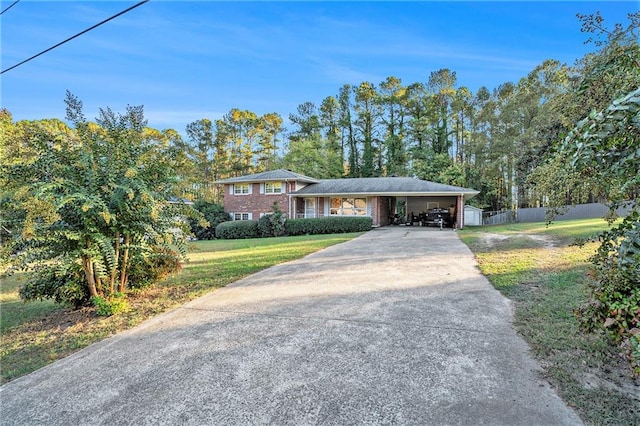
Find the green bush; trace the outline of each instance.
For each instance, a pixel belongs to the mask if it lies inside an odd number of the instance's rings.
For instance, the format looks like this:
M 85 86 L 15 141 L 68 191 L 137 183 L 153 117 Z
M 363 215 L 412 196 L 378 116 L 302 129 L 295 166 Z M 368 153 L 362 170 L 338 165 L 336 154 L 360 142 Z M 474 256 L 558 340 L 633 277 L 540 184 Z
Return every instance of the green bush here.
M 256 221 L 246 220 L 244 221 L 232 221 L 220 223 L 216 228 L 215 235 L 216 233 L 216 238 L 223 239 L 237 239 L 258 238 L 258 226 Z
M 285 230 L 286 234 L 291 236 L 300 235 L 327 234 L 357 232 L 361 232 L 370 230 L 372 226 L 372 219 L 369 217 L 325 217 L 321 218 L 288 219 L 285 223 Z
M 84 273 L 80 265 L 69 258 L 59 258 L 55 263 L 43 264 L 38 266 L 29 274 L 29 278 L 19 292 L 21 298 L 25 301 L 30 301 L 47 299 L 51 299 L 58 303 L 69 305 L 78 308 L 89 303 L 90 297 L 86 286 L 84 283 Z
M 111 316 L 116 314 L 125 312 L 129 311 L 130 307 L 128 302 L 124 294 L 120 293 L 115 293 L 112 297 L 106 298 L 99 296 L 95 296 L 90 299 L 94 305 L 96 309 L 96 314 L 100 316 Z
M 166 247 L 159 246 L 155 246 L 148 252 L 143 254 L 139 254 L 133 257 L 129 269 L 129 286 L 133 288 L 142 288 L 157 282 L 169 275 L 180 271 L 182 267 L 180 254 Z
M 231 216 L 225 212 L 223 206 L 219 204 L 205 201 L 198 201 L 194 203 L 194 208 L 203 214 L 204 218 L 209 222 L 209 226 L 205 227 L 200 226 L 196 220 L 192 219 L 190 221 L 191 231 L 196 238 L 200 240 L 211 240 L 216 238 L 215 231 L 218 224 L 231 220 Z
M 576 313 L 583 328 L 589 331 L 604 329 L 609 337 L 624 348 L 635 374 L 640 375 L 640 216 L 640 212 L 634 210 L 618 225 L 602 233 L 599 237 L 601 244 L 592 260 L 594 267 L 591 275 L 592 279 L 589 290 L 589 301 L 577 309 Z
M 257 224 L 259 237 L 271 237 L 282 236 L 285 231 L 285 220 L 286 218 L 284 214 L 280 209 L 278 204 L 274 203 L 272 208 L 274 213 L 264 215 L 259 219 Z

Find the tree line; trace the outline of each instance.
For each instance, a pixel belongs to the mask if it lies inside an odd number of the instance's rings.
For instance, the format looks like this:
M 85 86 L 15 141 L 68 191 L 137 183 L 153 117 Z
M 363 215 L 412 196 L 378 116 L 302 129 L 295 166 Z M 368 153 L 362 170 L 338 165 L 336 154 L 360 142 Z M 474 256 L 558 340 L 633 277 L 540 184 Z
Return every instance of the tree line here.
M 221 195 L 211 183 L 218 179 L 278 168 L 285 168 L 317 178 L 392 176 L 408 176 L 481 190 L 473 202 L 487 210 L 549 205 L 548 190 L 543 177 L 552 170 L 547 166 L 541 167 L 562 139 L 578 122 L 592 111 L 604 109 L 611 100 L 629 92 L 640 85 L 640 73 L 631 66 L 638 56 L 636 15 L 631 15 L 629 26 L 606 30 L 596 15 L 580 16 L 584 31 L 600 38 L 592 40 L 599 48 L 570 66 L 551 59 L 545 61 L 516 83 L 507 82 L 492 90 L 483 86 L 474 93 L 458 83 L 456 72 L 446 68 L 431 72 L 426 82 L 404 83 L 399 77 L 391 76 L 378 83 L 364 81 L 357 85 L 346 84 L 317 104 L 310 101 L 302 103 L 289 115 L 290 129 L 284 129 L 282 117 L 274 113 L 259 116 L 249 111 L 234 108 L 217 121 L 204 118 L 187 125 L 185 138 L 176 137 L 172 142 L 182 149 L 189 160 L 189 166 L 182 174 L 184 189 L 196 198 L 220 201 Z M 565 194 L 565 202 L 606 200 L 598 182 L 586 181 L 582 185 Z

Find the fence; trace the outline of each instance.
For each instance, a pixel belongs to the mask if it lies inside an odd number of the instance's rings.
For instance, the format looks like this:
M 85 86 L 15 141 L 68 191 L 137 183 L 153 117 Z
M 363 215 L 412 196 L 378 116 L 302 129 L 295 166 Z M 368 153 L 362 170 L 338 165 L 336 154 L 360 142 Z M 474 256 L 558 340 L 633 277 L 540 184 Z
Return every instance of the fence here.
M 516 210 L 508 210 L 496 212 L 487 211 L 483 212 L 483 225 L 491 225 L 521 222 L 521 223 L 530 222 L 542 222 L 546 221 L 546 216 L 547 208 L 542 207 L 540 208 L 524 208 Z M 566 212 L 560 215 L 556 216 L 554 220 L 564 220 L 594 218 L 601 218 L 605 216 L 610 208 L 600 203 L 593 203 L 591 204 L 581 204 L 570 206 Z M 617 209 L 616 212 L 619 216 L 626 216 L 630 210 L 630 206 L 625 206 Z

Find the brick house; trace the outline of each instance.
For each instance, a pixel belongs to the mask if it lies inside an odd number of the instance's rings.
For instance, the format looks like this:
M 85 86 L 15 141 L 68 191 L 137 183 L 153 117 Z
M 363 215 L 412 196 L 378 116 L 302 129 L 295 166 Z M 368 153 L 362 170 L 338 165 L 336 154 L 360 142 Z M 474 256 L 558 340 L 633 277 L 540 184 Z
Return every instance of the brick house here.
M 436 183 L 408 177 L 385 177 L 330 179 L 317 179 L 281 169 L 221 180 L 214 183 L 224 185 L 224 208 L 234 220 L 256 220 L 263 215 L 272 213 L 275 202 L 288 218 L 302 218 L 363 215 L 371 217 L 374 226 L 390 225 L 401 212 L 400 222 L 405 223 L 427 224 L 433 212 L 444 212 L 451 226 L 463 228 L 464 201 L 480 193 L 471 189 Z

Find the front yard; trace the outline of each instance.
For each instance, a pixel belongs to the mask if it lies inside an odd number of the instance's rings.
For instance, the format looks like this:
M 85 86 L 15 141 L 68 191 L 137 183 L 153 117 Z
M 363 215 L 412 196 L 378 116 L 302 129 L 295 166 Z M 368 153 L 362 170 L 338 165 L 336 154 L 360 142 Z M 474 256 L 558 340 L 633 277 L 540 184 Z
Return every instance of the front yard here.
M 48 301 L 22 303 L 17 294 L 25 275 L 18 274 L 0 281 L 0 329 L 2 336 L 0 351 L 1 382 L 4 383 L 31 372 L 89 345 L 119 332 L 130 328 L 158 314 L 174 308 L 206 293 L 273 265 L 300 258 L 317 250 L 352 239 L 360 233 L 236 240 L 197 241 L 191 244 L 187 262 L 180 273 L 152 287 L 130 294 L 131 311 L 110 317 L 96 317 L 93 307 L 75 310 L 65 308 Z
M 579 413 L 587 424 L 640 424 L 640 384 L 632 378 L 631 371 L 617 347 L 611 345 L 602 333 L 585 334 L 579 328 L 573 310 L 586 299 L 585 291 L 590 256 L 594 253 L 597 243 L 590 243 L 581 248 L 570 244 L 577 238 L 592 236 L 607 225 L 601 218 L 588 220 L 558 221 L 548 227 L 540 223 L 517 224 L 468 228 L 460 232 L 461 237 L 474 253 L 481 270 L 494 286 L 515 303 L 515 327 L 529 343 L 534 357 L 540 362 L 548 379 L 556 388 L 560 396 Z

